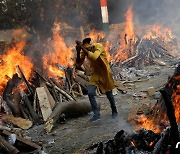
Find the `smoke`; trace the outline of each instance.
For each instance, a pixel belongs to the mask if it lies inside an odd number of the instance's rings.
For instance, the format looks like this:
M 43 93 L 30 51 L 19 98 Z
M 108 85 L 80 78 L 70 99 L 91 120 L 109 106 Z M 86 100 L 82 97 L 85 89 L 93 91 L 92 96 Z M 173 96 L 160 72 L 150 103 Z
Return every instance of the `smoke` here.
M 180 1 L 178 0 L 125 0 L 127 1 L 121 0 L 108 0 L 108 6 L 109 12 L 110 24 L 119 23 L 120 23 L 126 20 L 125 19 L 124 15 L 128 7 L 132 4 L 133 4 L 134 18 L 135 25 L 136 24 L 146 25 L 144 24 L 152 25 L 156 23 L 157 23 L 173 28 L 174 33 L 180 34 L 180 8 L 179 10 L 180 5 Z

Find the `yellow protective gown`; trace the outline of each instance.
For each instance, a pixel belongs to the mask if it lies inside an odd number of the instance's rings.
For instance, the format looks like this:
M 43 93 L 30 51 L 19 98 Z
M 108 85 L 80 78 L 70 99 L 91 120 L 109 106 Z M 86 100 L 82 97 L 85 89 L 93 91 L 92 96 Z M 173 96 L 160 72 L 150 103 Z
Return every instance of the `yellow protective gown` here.
M 101 92 L 107 92 L 111 90 L 115 87 L 114 85 L 114 81 L 112 77 L 111 71 L 107 58 L 105 50 L 102 44 L 98 43 L 94 43 L 90 46 L 93 46 L 90 52 L 88 52 L 88 54 L 87 58 L 89 59 L 91 68 L 91 72 L 90 85 L 94 85 L 98 87 L 103 91 Z M 81 49 L 80 56 L 80 62 L 76 65 L 80 66 L 84 62 L 85 56 L 84 52 Z M 90 45 L 88 44 L 83 45 L 86 47 L 86 45 Z

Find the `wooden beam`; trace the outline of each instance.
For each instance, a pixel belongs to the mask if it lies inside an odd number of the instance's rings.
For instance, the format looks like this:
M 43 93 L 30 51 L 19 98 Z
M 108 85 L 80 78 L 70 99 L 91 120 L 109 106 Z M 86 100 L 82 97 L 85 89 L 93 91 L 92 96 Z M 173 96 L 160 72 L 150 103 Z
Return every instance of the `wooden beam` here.
M 23 139 L 25 138 L 18 136 L 16 133 L 16 139 L 21 142 L 32 147 L 37 149 L 41 149 L 41 147 L 35 143 L 34 143 L 27 139 Z M 10 132 L 6 130 L 4 130 L 3 133 L 4 134 L 8 136 L 11 135 L 11 132 Z
M 10 122 L 14 125 L 19 127 L 23 129 L 28 129 L 33 126 L 31 125 L 33 124 L 32 121 L 28 120 L 29 119 L 24 119 L 20 117 L 15 117 L 12 115 L 3 115 L 2 118 L 4 120 L 7 122 Z
M 0 146 L 9 153 L 12 154 L 16 154 L 20 152 L 20 151 L 8 142 L 0 135 Z
M 50 115 L 51 115 L 52 111 L 48 96 L 44 87 L 38 87 L 37 89 L 36 87 L 37 98 L 38 96 L 39 103 L 43 118 L 44 121 L 46 121 Z

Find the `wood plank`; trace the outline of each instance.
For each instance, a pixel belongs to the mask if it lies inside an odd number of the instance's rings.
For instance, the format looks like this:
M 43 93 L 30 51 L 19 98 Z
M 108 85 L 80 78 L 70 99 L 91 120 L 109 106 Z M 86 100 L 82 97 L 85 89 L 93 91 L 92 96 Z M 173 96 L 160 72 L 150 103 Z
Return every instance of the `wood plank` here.
M 12 154 L 16 154 L 20 152 L 20 151 L 8 142 L 0 135 L 0 147 L 1 147 L 9 153 Z
M 39 103 L 43 118 L 44 121 L 46 121 L 50 115 L 51 115 L 52 111 L 50 103 L 48 96 L 44 87 L 40 87 L 36 88 L 36 90 L 37 94 L 39 102 Z
M 37 149 L 41 149 L 41 147 L 35 143 L 34 143 L 31 141 L 27 139 L 23 139 L 25 138 L 18 136 L 16 133 L 16 139 L 21 142 L 32 147 L 36 148 Z M 11 132 L 10 132 L 6 130 L 4 130 L 3 133 L 4 134 L 8 136 L 11 135 Z
M 23 129 L 29 129 L 31 126 L 32 128 L 33 122 L 27 119 L 24 119 L 20 117 L 15 117 L 12 115 L 3 115 L 2 118 L 4 120 L 7 122 L 10 122 L 16 126 L 17 126 Z
M 47 95 L 48 97 L 49 103 L 50 101 L 51 109 L 53 110 L 55 106 L 55 104 L 56 104 L 54 99 L 53 98 L 46 85 L 46 83 L 42 82 L 41 85 L 41 87 L 44 87 Z

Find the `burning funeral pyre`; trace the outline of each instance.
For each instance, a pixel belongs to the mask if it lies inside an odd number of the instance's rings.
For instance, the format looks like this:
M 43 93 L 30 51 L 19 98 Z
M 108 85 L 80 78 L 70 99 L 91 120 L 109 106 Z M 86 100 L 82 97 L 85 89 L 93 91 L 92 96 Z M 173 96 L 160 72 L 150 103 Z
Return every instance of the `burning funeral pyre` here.
M 38 125 L 44 123 L 44 128 L 47 133 L 51 132 L 54 125 L 60 118 L 65 123 L 65 115 L 78 114 L 85 114 L 91 111 L 90 103 L 80 103 L 76 101 L 76 97 L 82 97 L 87 93 L 87 89 L 89 78 L 89 73 L 88 62 L 84 66 L 86 71 L 78 70 L 74 67 L 75 55 L 74 44 L 67 45 L 65 39 L 61 35 L 61 23 L 55 22 L 54 26 L 52 30 L 53 34 L 52 38 L 43 43 L 38 42 L 38 46 L 35 51 L 32 43 L 28 43 L 24 41 L 26 39 L 24 33 L 21 38 L 22 42 L 16 38 L 16 32 L 13 34 L 14 40 L 3 47 L 3 52 L 0 57 L 1 61 L 0 65 L 1 71 L 0 91 L 1 95 L 0 104 L 1 121 L 0 126 L 0 130 L 2 130 L 0 143 L 5 147 L 8 152 L 19 153 L 18 149 L 8 143 L 4 138 L 12 134 L 16 134 L 16 140 L 34 149 L 40 149 L 41 145 L 29 141 L 18 135 L 18 131 L 15 127 L 25 130 L 31 128 L 34 124 Z M 178 43 L 177 39 L 170 29 L 157 24 L 150 26 L 139 26 L 136 31 L 133 22 L 132 5 L 127 11 L 125 15 L 126 19 L 126 23 L 110 26 L 110 34 L 106 36 L 105 33 L 94 30 L 90 31 L 87 36 L 83 33 L 86 31 L 80 28 L 81 37 L 91 37 L 94 41 L 101 42 L 105 47 L 112 70 L 133 67 L 141 70 L 146 65 L 154 64 L 163 66 L 167 63 L 173 64 L 178 64 L 179 59 L 174 60 L 178 53 Z M 151 152 L 155 153 L 171 151 L 178 140 L 178 129 L 176 124 L 180 122 L 179 93 L 179 66 L 175 73 L 161 92 L 162 96 L 149 115 L 145 115 L 142 113 L 138 113 L 138 119 L 130 121 L 136 126 L 138 131 L 133 134 L 128 134 L 122 130 L 116 134 L 115 138 L 105 143 L 101 142 L 87 149 L 87 151 L 94 150 L 98 153 L 125 153 Z M 116 70 L 113 74 L 115 80 L 122 80 L 126 78 Z M 122 82 L 121 87 L 115 85 L 119 91 L 126 91 Z M 36 54 L 40 54 L 41 56 L 34 55 L 27 53 L 32 50 Z M 97 89 L 96 95 L 101 95 L 101 91 Z

